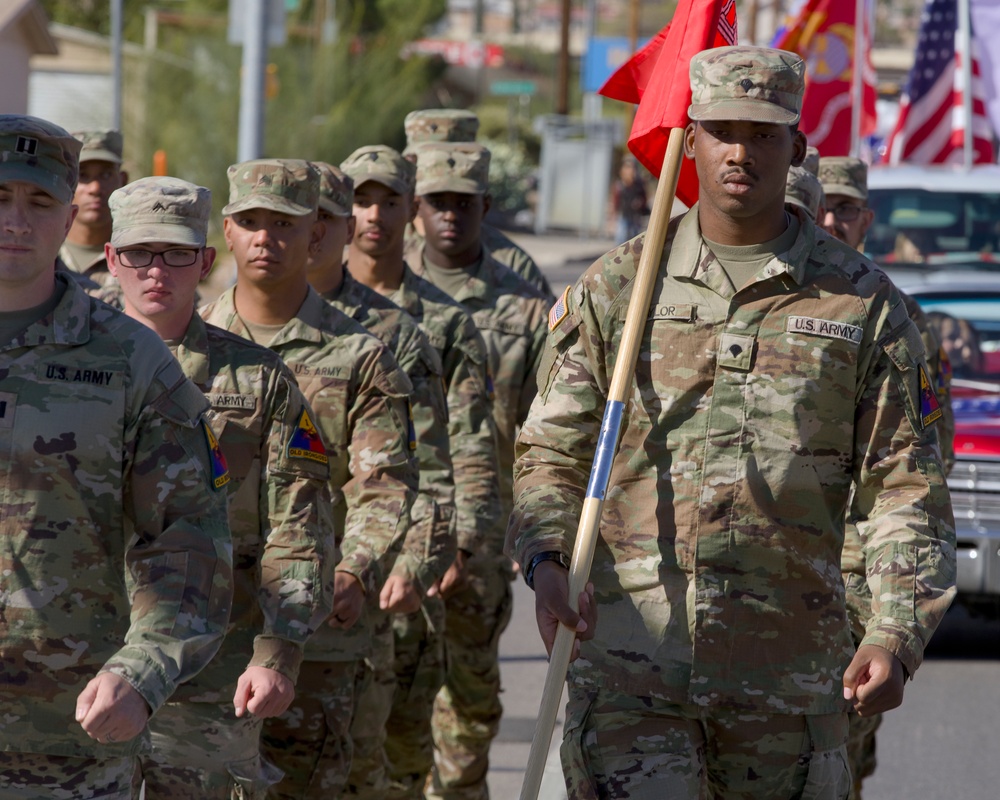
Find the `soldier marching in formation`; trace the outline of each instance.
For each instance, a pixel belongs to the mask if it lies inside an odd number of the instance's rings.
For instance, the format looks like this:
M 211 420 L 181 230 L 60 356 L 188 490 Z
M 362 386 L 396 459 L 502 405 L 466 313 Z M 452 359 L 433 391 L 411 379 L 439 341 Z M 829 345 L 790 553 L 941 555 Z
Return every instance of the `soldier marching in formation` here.
M 952 456 L 947 360 L 917 307 L 858 251 L 871 220 L 863 161 L 819 158 L 798 130 L 805 65 L 796 55 L 766 48 L 724 47 L 694 56 L 685 154 L 698 168 L 700 203 L 670 222 L 602 520 L 591 583 L 574 613 L 567 602 L 567 566 L 645 234 L 603 256 L 557 300 L 532 257 L 483 220 L 490 208 L 489 151 L 475 141 L 479 121 L 470 111 L 429 109 L 406 116 L 404 153 L 379 144 L 360 147 L 339 166 L 286 157 L 232 164 L 221 228 L 236 268 L 236 283 L 199 310 L 198 286 L 214 265 L 208 189 L 169 176 L 128 182 L 120 133 L 94 130 L 75 135 L 36 117 L 0 116 L 0 440 L 4 441 L 0 613 L 0 798 L 332 798 L 485 800 L 488 753 L 501 718 L 498 642 L 509 621 L 516 571 L 534 591 L 540 634 L 549 647 L 559 623 L 578 631 L 561 754 L 569 798 L 860 798 L 860 780 L 874 768 L 874 730 L 883 711 L 896 707 L 954 593 L 954 528 L 944 475 Z

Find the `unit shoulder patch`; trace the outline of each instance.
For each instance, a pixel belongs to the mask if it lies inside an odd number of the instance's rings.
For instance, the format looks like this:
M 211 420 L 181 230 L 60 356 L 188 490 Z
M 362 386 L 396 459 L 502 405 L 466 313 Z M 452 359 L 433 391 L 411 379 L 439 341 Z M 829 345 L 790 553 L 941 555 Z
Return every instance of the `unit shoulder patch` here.
M 308 410 L 303 408 L 297 424 L 288 444 L 287 453 L 290 458 L 303 458 L 325 464 L 329 462 L 327 451 L 318 431 L 311 419 Z
M 231 481 L 226 459 L 217 438 L 206 420 L 202 419 L 202 423 L 209 451 L 211 471 L 211 478 L 213 489 L 218 490 Z
M 941 418 L 943 413 L 937 394 L 931 382 L 923 365 L 919 365 L 918 370 L 921 421 L 924 428 Z

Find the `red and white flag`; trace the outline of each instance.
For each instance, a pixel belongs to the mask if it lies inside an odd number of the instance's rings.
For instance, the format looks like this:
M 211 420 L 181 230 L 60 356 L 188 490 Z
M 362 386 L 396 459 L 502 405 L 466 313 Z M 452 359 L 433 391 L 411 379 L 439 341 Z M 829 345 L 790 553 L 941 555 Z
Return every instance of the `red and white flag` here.
M 692 56 L 703 50 L 738 43 L 735 0 L 680 0 L 670 23 L 606 81 L 599 93 L 612 99 L 638 103 L 628 144 L 630 151 L 654 176 L 660 176 L 670 129 L 686 127 L 689 122 L 687 111 L 691 101 L 689 66 Z M 697 175 L 692 161 L 683 159 L 675 197 L 691 207 L 698 199 Z
M 971 120 L 966 120 L 963 60 L 966 56 L 958 33 L 959 21 L 957 0 L 929 0 L 923 13 L 915 61 L 900 103 L 899 119 L 887 145 L 887 159 L 890 164 L 909 163 L 918 164 L 963 163 L 966 135 L 972 135 L 973 163 L 994 163 L 994 126 L 987 115 L 986 92 L 979 57 L 980 45 L 974 26 L 971 32 L 972 112 Z
M 775 36 L 773 46 L 799 54 L 807 63 L 805 89 L 799 128 L 823 156 L 850 156 L 854 109 L 857 104 L 861 114 L 860 135 L 865 136 L 874 133 L 876 125 L 876 76 L 870 60 L 871 34 L 868 14 L 857 24 L 858 3 L 853 0 L 806 0 L 792 9 L 792 14 Z M 856 37 L 860 35 L 862 55 L 862 95 L 860 105 L 854 102 L 853 93 Z

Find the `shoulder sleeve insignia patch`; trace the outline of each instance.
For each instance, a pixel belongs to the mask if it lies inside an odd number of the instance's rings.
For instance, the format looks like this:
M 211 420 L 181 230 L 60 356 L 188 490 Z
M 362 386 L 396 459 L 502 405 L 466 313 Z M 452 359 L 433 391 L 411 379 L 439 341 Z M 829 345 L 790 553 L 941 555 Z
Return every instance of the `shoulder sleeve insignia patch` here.
M 919 392 L 921 407 L 921 416 L 922 424 L 925 428 L 942 417 L 943 412 L 935 390 L 928 377 L 924 366 L 920 364 L 918 368 L 919 380 Z
M 230 477 L 227 462 L 217 438 L 206 420 L 202 419 L 202 423 L 209 451 L 212 484 L 214 489 L 218 490 L 230 482 Z
M 563 293 L 550 310 L 548 316 L 548 326 L 550 331 L 554 331 L 563 320 L 567 317 L 569 312 L 568 305 L 568 297 L 571 287 L 567 286 Z
M 303 408 L 297 424 L 289 442 L 287 450 L 288 456 L 292 458 L 303 458 L 324 464 L 328 464 L 328 455 L 324 444 L 317 429 L 310 418 L 308 410 Z
M 945 398 L 950 389 L 953 377 L 953 372 L 949 356 L 942 345 L 939 350 L 939 369 L 937 377 L 937 389 L 939 397 Z

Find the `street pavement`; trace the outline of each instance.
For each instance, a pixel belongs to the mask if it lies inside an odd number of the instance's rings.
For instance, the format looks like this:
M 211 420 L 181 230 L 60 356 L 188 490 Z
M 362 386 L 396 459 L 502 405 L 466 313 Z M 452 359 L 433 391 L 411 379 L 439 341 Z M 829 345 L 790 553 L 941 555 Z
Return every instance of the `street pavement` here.
M 533 595 L 519 576 L 514 583 L 514 603 L 512 620 L 500 643 L 500 661 L 504 712 L 499 733 L 491 749 L 488 783 L 491 799 L 514 800 L 519 796 L 534 730 L 547 666 L 546 654 L 535 625 Z M 587 239 L 572 235 L 536 235 L 508 231 L 509 236 L 532 256 L 546 275 L 555 294 L 560 295 L 565 287 L 574 283 L 588 266 L 616 244 L 611 239 Z M 558 762 L 558 746 L 561 739 L 562 711 L 560 711 L 538 800 L 564 800 L 566 795 Z

